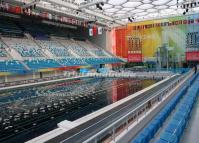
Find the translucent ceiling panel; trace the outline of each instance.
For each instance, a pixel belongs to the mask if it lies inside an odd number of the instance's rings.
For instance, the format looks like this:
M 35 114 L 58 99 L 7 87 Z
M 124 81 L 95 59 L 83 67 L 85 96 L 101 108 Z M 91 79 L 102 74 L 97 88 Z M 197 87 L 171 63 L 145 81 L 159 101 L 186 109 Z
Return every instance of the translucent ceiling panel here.
M 127 7 L 132 8 L 136 7 L 142 4 L 141 2 L 128 2 L 124 4 L 123 3 L 123 7 Z
M 109 0 L 108 3 L 114 5 L 119 5 L 123 4 L 127 2 L 127 0 Z

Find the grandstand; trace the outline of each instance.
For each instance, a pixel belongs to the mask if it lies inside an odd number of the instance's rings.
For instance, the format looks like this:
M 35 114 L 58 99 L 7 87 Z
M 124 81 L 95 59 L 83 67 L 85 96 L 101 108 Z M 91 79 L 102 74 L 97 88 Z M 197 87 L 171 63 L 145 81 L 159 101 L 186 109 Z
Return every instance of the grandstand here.
M 20 68 L 13 69 L 7 68 L 2 67 L 1 71 L 14 72 L 21 72 L 23 68 L 23 72 L 37 71 L 45 69 L 61 68 L 67 66 L 84 66 L 100 64 L 117 63 L 123 62 L 118 58 L 111 55 L 103 49 L 95 46 L 85 39 L 78 40 L 72 39 L 67 39 L 70 37 L 65 37 L 65 39 L 59 39 L 64 36 L 58 32 L 54 31 L 53 33 L 58 33 L 51 38 L 52 34 L 50 32 L 50 25 L 43 29 L 37 25 L 37 26 L 32 27 L 23 23 L 14 21 L 9 19 L 6 19 L 10 24 L 7 28 L 5 23 L 1 23 L 2 29 L 4 26 L 6 30 L 2 30 L 1 42 L 1 57 L 6 57 L 6 53 L 5 49 L 10 49 L 6 51 L 8 51 L 11 57 L 3 61 L 7 66 L 11 65 L 6 61 L 10 61 L 13 65 L 17 60 L 21 64 Z M 11 35 L 19 36 L 16 38 Z M 19 33 L 19 29 L 21 30 Z
M 79 0 L 0 0 L 0 143 L 115 143 L 197 143 L 198 114 L 199 76 L 198 70 L 199 56 L 199 1 L 195 0 Z

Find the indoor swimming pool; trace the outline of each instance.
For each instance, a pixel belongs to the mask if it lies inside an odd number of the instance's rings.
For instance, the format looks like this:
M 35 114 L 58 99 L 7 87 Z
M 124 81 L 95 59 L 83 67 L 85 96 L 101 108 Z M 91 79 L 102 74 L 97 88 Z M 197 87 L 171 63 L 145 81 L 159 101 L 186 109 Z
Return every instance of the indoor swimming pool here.
M 66 120 L 73 121 L 77 119 L 102 108 L 126 97 L 151 85 L 159 81 L 156 80 L 138 80 L 134 79 L 114 78 L 83 78 L 79 79 L 60 82 L 54 83 L 46 85 L 22 88 L 5 91 L 0 92 L 0 110 L 1 114 L 0 121 L 1 128 L 0 129 L 0 141 L 11 139 L 17 139 L 23 142 L 34 137 L 51 130 L 57 127 L 57 123 Z

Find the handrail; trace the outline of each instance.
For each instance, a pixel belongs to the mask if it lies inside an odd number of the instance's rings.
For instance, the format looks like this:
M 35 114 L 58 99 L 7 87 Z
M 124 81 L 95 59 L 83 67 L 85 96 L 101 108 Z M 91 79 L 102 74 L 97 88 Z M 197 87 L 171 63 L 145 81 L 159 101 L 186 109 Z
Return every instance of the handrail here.
M 97 140 L 96 140 L 98 137 L 106 132 L 110 131 L 112 129 L 119 123 L 122 121 L 127 121 L 124 119 L 128 119 L 130 115 L 131 115 L 137 111 L 139 109 L 143 107 L 143 105 L 144 105 L 150 101 L 155 98 L 159 95 L 163 95 L 161 94 L 165 92 L 165 91 L 169 91 L 171 89 L 178 83 L 184 79 L 187 75 L 187 74 L 191 74 L 189 73 L 188 73 L 184 75 L 174 81 L 173 82 L 171 85 L 169 85 L 165 88 L 159 92 L 157 93 L 153 96 L 148 99 L 133 110 L 125 115 L 126 116 L 123 116 L 118 120 L 114 122 L 99 132 L 90 138 L 83 142 L 84 143 L 90 143 L 97 142 Z

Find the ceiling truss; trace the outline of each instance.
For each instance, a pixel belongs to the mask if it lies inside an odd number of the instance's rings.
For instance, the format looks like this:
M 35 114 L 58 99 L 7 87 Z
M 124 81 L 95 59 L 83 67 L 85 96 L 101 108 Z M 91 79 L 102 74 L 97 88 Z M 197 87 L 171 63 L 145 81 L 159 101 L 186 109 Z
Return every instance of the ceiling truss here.
M 154 19 L 158 19 L 162 17 L 169 17 L 173 16 L 182 15 L 184 11 L 184 9 L 180 6 L 185 2 L 187 2 L 187 0 L 135 0 L 36 0 L 37 4 L 37 7 L 57 12 L 66 15 L 89 21 L 95 21 L 99 24 L 110 27 L 113 27 L 125 25 L 128 23 L 128 18 L 130 17 L 134 19 L 134 21 L 140 21 Z M 31 4 L 31 0 L 15 0 L 15 1 L 23 3 Z M 190 9 L 192 10 L 189 11 L 193 13 L 195 12 L 199 12 L 199 8 L 198 7 Z M 97 9 L 95 5 L 99 3 L 103 3 L 103 5 L 101 5 L 102 9 L 103 10 Z M 193 2 L 198 0 L 189 0 L 189 1 Z

